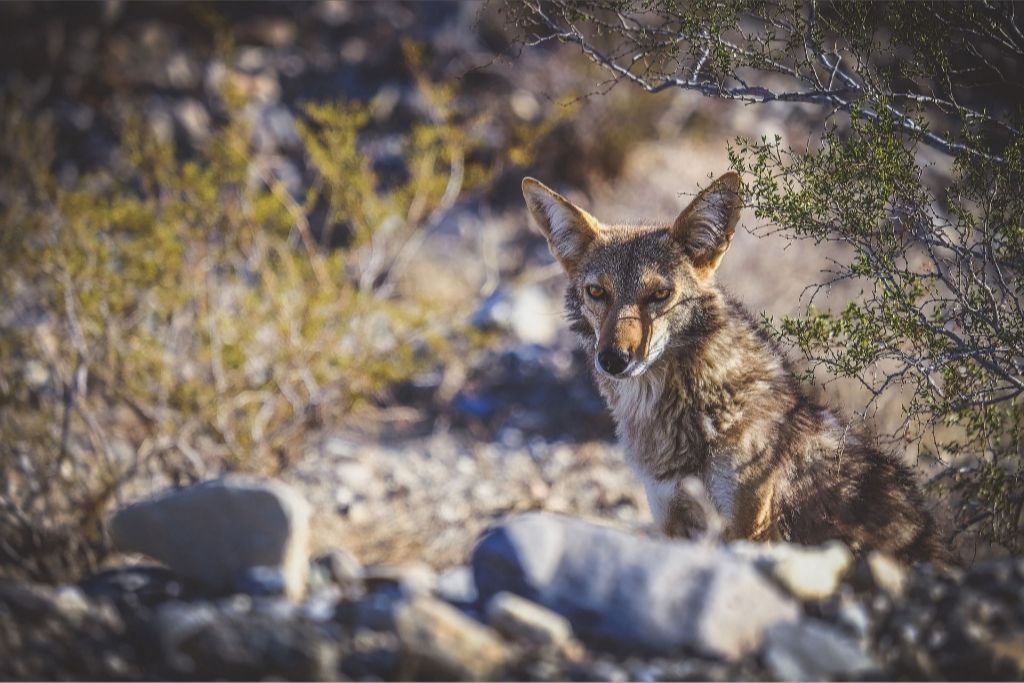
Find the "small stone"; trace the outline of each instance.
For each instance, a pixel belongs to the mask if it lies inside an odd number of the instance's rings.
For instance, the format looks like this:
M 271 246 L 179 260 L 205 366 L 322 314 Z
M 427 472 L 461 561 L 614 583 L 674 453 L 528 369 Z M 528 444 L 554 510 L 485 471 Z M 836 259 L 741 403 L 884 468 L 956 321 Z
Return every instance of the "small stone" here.
M 277 566 L 257 566 L 244 569 L 236 581 L 236 590 L 241 593 L 254 596 L 280 596 L 286 592 L 286 580 L 281 568 Z
M 364 575 L 364 581 L 369 591 L 384 587 L 395 587 L 406 597 L 429 594 L 435 590 L 437 583 L 437 577 L 432 568 L 421 561 L 402 565 L 385 564 L 377 565 L 367 568 Z
M 134 565 L 104 570 L 81 581 L 79 585 L 89 598 L 104 598 L 118 601 L 125 600 L 151 606 L 169 600 L 181 599 L 186 591 L 178 576 L 163 566 Z
M 249 614 L 252 611 L 254 603 L 253 598 L 247 594 L 236 594 L 220 600 L 217 604 L 219 609 L 226 614 L 243 615 Z
M 305 591 L 309 562 L 308 554 L 310 509 L 308 503 L 290 488 L 279 482 L 246 477 L 233 476 L 178 490 L 170 490 L 157 497 L 131 505 L 116 512 L 109 523 L 115 547 L 125 552 L 141 552 L 164 563 L 180 575 L 194 580 L 214 591 L 230 591 L 246 570 L 256 567 L 279 567 L 286 595 L 297 600 Z
M 360 584 L 364 577 L 364 570 L 358 559 L 348 552 L 342 549 L 333 549 L 317 557 L 314 563 L 324 569 L 333 583 L 340 587 L 345 588 Z
M 339 26 L 350 20 L 353 8 L 349 3 L 342 0 L 326 0 L 315 4 L 313 8 L 314 15 L 321 21 L 330 26 Z
M 193 144 L 200 144 L 209 138 L 211 130 L 211 119 L 205 107 L 197 99 L 189 98 L 175 104 L 174 109 L 175 119 Z
M 353 460 L 343 460 L 336 465 L 336 479 L 341 482 L 343 486 L 357 495 L 375 494 L 380 487 L 377 476 L 371 467 L 361 462 Z
M 275 75 L 265 72 L 249 74 L 236 71 L 228 74 L 231 85 L 246 99 L 258 104 L 268 105 L 276 102 L 280 99 L 281 93 L 280 83 Z
M 302 145 L 295 119 L 287 107 L 282 104 L 274 104 L 253 110 L 252 117 L 252 138 L 254 147 L 259 153 L 270 154 L 281 151 L 294 151 Z
M 74 586 L 62 586 L 56 589 L 54 596 L 56 606 L 64 616 L 78 620 L 90 610 L 90 605 L 82 591 L 78 588 Z
M 38 391 L 47 385 L 50 380 L 50 373 L 46 366 L 40 362 L 35 360 L 30 360 L 25 363 L 22 370 L 25 383 L 30 389 Z
M 199 84 L 200 77 L 198 69 L 185 51 L 178 50 L 166 62 L 166 73 L 167 79 L 171 86 L 178 89 L 185 90 L 191 89 L 195 87 Z
M 572 627 L 569 621 L 553 611 L 517 595 L 503 591 L 496 594 L 488 601 L 485 611 L 487 623 L 510 639 L 521 641 L 538 646 L 559 647 L 572 638 Z
M 259 17 L 243 24 L 238 29 L 243 40 L 247 39 L 273 47 L 284 47 L 294 43 L 297 35 L 297 27 L 293 22 L 287 19 L 275 17 Z
M 993 660 L 1002 665 L 1003 669 L 1009 676 L 1019 680 L 1024 673 L 1024 633 L 998 635 L 984 645 L 987 651 L 991 653 Z
M 370 49 L 366 40 L 359 37 L 353 37 L 344 41 L 341 46 L 339 53 L 341 60 L 348 64 L 356 64 L 363 61 Z
M 541 111 L 540 104 L 532 93 L 524 89 L 518 89 L 512 95 L 510 99 L 511 108 L 514 114 L 521 119 L 527 121 L 534 121 L 539 118 Z
M 866 641 L 870 634 L 871 624 L 871 620 L 867 609 L 861 604 L 852 600 L 844 600 L 840 605 L 838 609 L 837 618 L 838 623 L 843 626 L 851 632 L 862 642 Z
M 319 622 L 327 622 L 335 617 L 341 594 L 337 586 L 320 590 L 309 596 L 302 606 L 302 616 L 310 621 Z
M 394 592 L 377 591 L 364 596 L 354 604 L 351 610 L 351 619 L 353 624 L 360 628 L 376 631 L 389 631 L 394 629 L 394 618 L 396 606 L 402 599 Z
M 324 439 L 320 449 L 321 454 L 330 459 L 347 459 L 355 456 L 357 444 L 350 440 L 335 436 Z
M 834 594 L 853 563 L 853 556 L 844 544 L 838 541 L 831 541 L 819 547 L 807 547 L 789 544 L 734 543 L 730 548 L 735 553 L 751 558 L 791 595 L 805 601 L 824 599 Z
M 441 680 L 448 678 L 458 680 L 492 680 L 503 669 L 509 658 L 509 651 L 503 642 L 489 629 L 466 616 L 455 608 L 437 599 L 421 596 L 397 605 L 395 612 L 395 630 L 407 658 L 407 665 L 413 670 L 407 674 L 414 680 L 430 679 Z
M 765 640 L 764 662 L 774 678 L 789 681 L 820 680 L 840 678 L 845 679 L 855 679 L 878 673 L 880 667 L 872 658 L 862 652 L 853 641 L 834 628 L 823 623 L 809 620 L 800 622 L 777 625 L 768 631 Z
M 217 620 L 217 612 L 213 606 L 206 603 L 190 604 L 170 601 L 158 609 L 155 620 L 155 627 L 159 637 L 160 646 L 164 660 L 176 671 L 190 672 L 194 671 L 195 665 L 192 659 L 182 651 L 182 645 L 212 624 Z
M 802 600 L 823 599 L 834 594 L 844 576 L 852 564 L 853 556 L 842 542 L 835 541 L 814 549 L 789 546 L 790 551 L 777 560 L 772 569 L 772 576 L 792 595 Z
M 896 597 L 902 596 L 905 590 L 907 582 L 907 574 L 905 568 L 893 558 L 883 553 L 876 551 L 872 551 L 867 555 L 866 562 L 873 582 L 876 587 Z
M 478 596 L 472 571 L 468 566 L 460 565 L 446 570 L 440 573 L 437 579 L 436 592 L 438 596 L 448 602 L 460 605 L 468 605 L 476 602 Z
M 270 51 L 263 48 L 250 46 L 240 48 L 235 59 L 235 64 L 237 68 L 246 73 L 256 73 L 268 68 L 270 61 Z

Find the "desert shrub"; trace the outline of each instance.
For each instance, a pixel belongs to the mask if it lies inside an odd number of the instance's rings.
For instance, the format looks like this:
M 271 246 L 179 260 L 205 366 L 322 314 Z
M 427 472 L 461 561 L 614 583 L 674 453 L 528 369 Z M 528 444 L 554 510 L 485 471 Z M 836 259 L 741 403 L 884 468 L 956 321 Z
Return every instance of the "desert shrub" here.
M 406 56 L 428 115 L 400 131 L 402 177 L 381 179 L 361 147 L 374 128 L 368 105 L 354 102 L 308 103 L 298 124 L 308 185 L 289 188 L 266 159 L 256 156 L 242 95 L 225 85 L 226 117 L 194 156 L 153 134 L 140 114 L 127 106 L 117 132 L 119 142 L 110 164 L 67 183 L 55 171 L 56 137 L 47 111 L 29 111 L 10 93 L 0 105 L 0 254 L 0 299 L 0 498 L 0 567 L 40 578 L 59 578 L 94 566 L 104 552 L 100 521 L 111 502 L 163 481 L 184 483 L 227 470 L 277 473 L 301 452 L 303 435 L 312 427 L 343 420 L 394 382 L 407 379 L 475 346 L 474 332 L 459 325 L 459 311 L 395 288 L 395 277 L 426 232 L 437 226 L 461 199 L 490 185 L 503 170 L 502 159 L 525 163 L 550 123 L 501 127 L 496 111 L 464 111 L 453 86 L 427 79 L 419 50 L 407 45 Z M 331 233 L 343 235 L 340 248 L 323 247 Z
M 1020 448 L 1024 386 L 1024 230 L 1021 186 L 1024 170 L 1020 73 L 1024 51 L 1024 28 L 1011 3 L 819 3 L 712 1 L 654 3 L 610 0 L 509 3 L 509 18 L 530 45 L 554 40 L 575 46 L 605 72 L 606 81 L 629 83 L 649 93 L 680 89 L 735 102 L 816 105 L 822 108 L 804 140 L 737 139 L 731 148 L 732 166 L 744 175 L 747 200 L 764 227 L 791 237 L 845 245 L 830 277 L 862 286 L 862 297 L 841 311 L 820 310 L 811 296 L 803 315 L 768 322 L 779 338 L 801 351 L 812 367 L 861 381 L 875 398 L 899 388 L 908 391 L 904 424 L 893 440 L 937 460 L 944 473 L 931 482 L 936 493 L 952 502 L 959 528 L 1012 551 L 1024 551 L 1024 460 Z

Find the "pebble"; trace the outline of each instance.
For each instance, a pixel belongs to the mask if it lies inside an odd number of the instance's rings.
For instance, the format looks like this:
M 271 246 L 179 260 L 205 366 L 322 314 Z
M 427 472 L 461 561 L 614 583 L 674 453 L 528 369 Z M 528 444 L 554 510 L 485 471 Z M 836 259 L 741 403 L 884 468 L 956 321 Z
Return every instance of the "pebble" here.
M 394 617 L 395 629 L 406 655 L 406 665 L 411 669 L 409 675 L 411 679 L 434 677 L 458 680 L 491 680 L 506 666 L 511 652 L 495 633 L 444 602 L 423 595 L 398 604 Z
M 491 597 L 485 608 L 487 623 L 509 638 L 537 646 L 558 647 L 572 639 L 572 626 L 566 618 L 538 604 L 511 593 L 502 591 Z
M 346 588 L 361 584 L 365 574 L 363 566 L 352 554 L 343 549 L 336 548 L 318 556 L 314 561 L 317 566 L 325 570 L 330 580 L 339 587 Z

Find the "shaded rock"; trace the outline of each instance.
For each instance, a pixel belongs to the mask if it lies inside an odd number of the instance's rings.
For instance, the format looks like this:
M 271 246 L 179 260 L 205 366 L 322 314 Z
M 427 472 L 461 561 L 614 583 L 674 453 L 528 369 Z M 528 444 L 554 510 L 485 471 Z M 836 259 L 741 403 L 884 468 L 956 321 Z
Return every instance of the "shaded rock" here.
M 453 607 L 439 600 L 421 596 L 398 604 L 394 616 L 394 626 L 404 652 L 407 675 L 414 679 L 429 678 L 467 680 L 488 680 L 493 678 L 508 664 L 510 653 L 505 644 L 489 629 L 468 617 Z
M 242 571 L 235 583 L 235 588 L 238 592 L 255 596 L 278 596 L 285 595 L 287 588 L 287 580 L 280 566 L 257 566 L 247 568 Z
M 1019 680 L 1024 674 L 1024 572 L 1017 565 L 1019 558 L 1003 558 L 972 567 L 965 572 L 938 569 L 927 565 L 908 570 L 908 579 L 903 595 L 898 598 L 882 591 L 872 596 L 872 605 L 881 602 L 888 603 L 888 610 L 875 616 L 874 650 L 883 659 L 887 676 L 906 679 L 982 680 Z
M 393 631 L 395 627 L 395 614 L 398 604 L 404 599 L 394 591 L 379 591 L 365 595 L 350 607 L 343 609 L 345 620 L 352 625 L 358 628 L 376 631 Z
M 124 551 L 144 553 L 164 563 L 181 575 L 194 580 L 214 591 L 227 591 L 234 588 L 246 570 L 256 567 L 280 567 L 285 594 L 295 599 L 304 593 L 308 569 L 309 507 L 305 500 L 288 487 L 278 482 L 242 477 L 231 477 L 164 493 L 158 497 L 131 505 L 116 512 L 109 525 L 115 546 Z
M 755 650 L 768 627 L 798 619 L 798 608 L 755 569 L 750 561 L 716 547 L 696 543 L 640 537 L 582 521 L 541 513 L 532 513 L 510 519 L 484 536 L 473 553 L 473 570 L 482 601 L 501 591 L 510 591 L 534 601 L 568 618 L 579 638 L 611 648 L 643 653 L 670 653 L 684 647 L 731 660 Z
M 89 598 L 108 598 L 120 603 L 126 603 L 132 606 L 151 606 L 168 600 L 181 599 L 187 595 L 186 588 L 172 571 L 160 566 L 135 565 L 104 570 L 82 580 L 78 585 Z
M 0 580 L 0 680 L 118 680 L 142 678 L 138 652 L 128 640 L 124 622 L 108 600 L 88 600 L 78 588 L 68 586 L 56 587 Z
M 803 622 L 780 624 L 772 628 L 766 633 L 764 660 L 772 676 L 780 680 L 795 681 L 833 679 L 855 679 L 878 674 L 879 666 L 873 659 L 859 649 L 855 642 L 827 624 L 808 620 Z
M 185 676 L 211 680 L 263 680 L 269 678 L 296 680 L 328 680 L 336 678 L 339 656 L 337 644 L 315 623 L 292 615 L 290 611 L 253 609 L 253 602 L 230 600 L 218 606 L 206 602 L 192 603 L 170 602 L 160 606 L 154 621 L 164 673 L 161 677 L 174 678 Z
M 569 641 L 572 636 L 572 626 L 564 617 L 544 607 L 512 593 L 500 592 L 491 597 L 486 606 L 485 611 L 488 624 L 509 638 L 533 645 L 558 647 Z

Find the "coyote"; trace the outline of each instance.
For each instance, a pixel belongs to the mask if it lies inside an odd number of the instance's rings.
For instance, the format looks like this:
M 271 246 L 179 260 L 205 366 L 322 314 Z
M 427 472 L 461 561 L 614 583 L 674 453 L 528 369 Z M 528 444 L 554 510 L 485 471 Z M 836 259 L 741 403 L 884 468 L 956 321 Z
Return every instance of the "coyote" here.
M 729 539 L 782 540 L 814 545 L 838 537 L 857 555 L 875 548 L 906 562 L 943 559 L 935 525 L 907 468 L 851 433 L 832 413 L 806 396 L 776 345 L 741 305 L 716 286 L 713 276 L 733 238 L 741 206 L 739 176 L 730 171 L 702 191 L 671 225 L 652 223 L 606 225 L 532 177 L 521 183 L 527 207 L 570 280 L 566 300 L 569 321 L 592 361 L 597 385 L 612 412 L 626 457 L 643 484 L 655 521 L 667 536 L 684 536 L 706 527 L 705 515 L 683 482 L 692 475 L 702 482 Z

